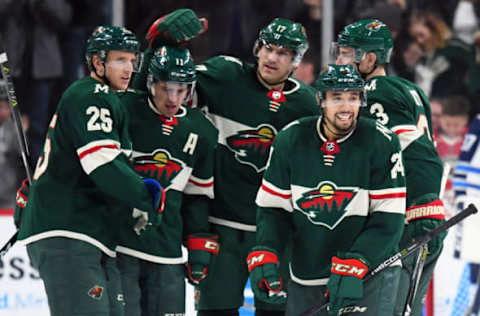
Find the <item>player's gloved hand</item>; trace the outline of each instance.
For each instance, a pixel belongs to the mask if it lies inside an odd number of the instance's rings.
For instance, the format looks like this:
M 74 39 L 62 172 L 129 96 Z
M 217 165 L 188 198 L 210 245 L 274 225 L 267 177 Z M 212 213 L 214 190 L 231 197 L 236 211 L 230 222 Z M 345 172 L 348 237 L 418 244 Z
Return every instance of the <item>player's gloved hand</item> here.
M 420 218 L 410 221 L 405 229 L 406 242 L 409 243 L 413 240 L 418 240 L 424 236 L 427 232 L 431 231 L 445 221 L 444 219 Z M 438 254 L 442 249 L 443 241 L 447 234 L 447 230 L 438 235 L 433 238 L 428 244 L 428 256 L 434 256 Z
M 252 249 L 247 258 L 248 269 L 250 273 L 251 287 L 256 298 L 268 303 L 279 304 L 285 303 L 287 295 L 283 288 L 282 279 L 280 276 L 278 268 L 279 264 L 278 256 L 277 256 L 276 251 L 270 248 L 262 246 L 254 246 Z
M 16 202 L 14 210 L 14 223 L 18 230 L 18 228 L 20 228 L 21 223 L 21 219 L 22 213 L 26 206 L 28 201 L 28 197 L 30 184 L 29 185 L 28 179 L 24 179 L 21 184 L 20 188 L 17 190 L 16 197 Z
M 347 253 L 343 254 L 340 254 L 339 257 L 334 256 L 332 259 L 331 274 L 327 286 L 329 292 L 328 315 L 338 315 L 341 309 L 354 303 L 363 297 L 363 282 L 362 280 L 368 270 L 368 263 L 361 255 L 353 253 Z
M 150 48 L 154 49 L 162 45 L 183 45 L 198 35 L 204 33 L 208 28 L 208 21 L 204 18 L 199 19 L 191 9 L 178 9 L 169 14 L 157 19 L 150 27 L 146 37 Z
M 189 282 L 193 285 L 198 285 L 201 281 L 207 277 L 208 272 L 208 268 L 211 263 L 214 256 L 218 255 L 219 248 L 218 235 L 206 233 L 202 234 L 195 234 L 187 236 L 188 259 L 187 266 L 187 274 Z
M 149 220 L 149 216 L 148 212 L 142 211 L 136 208 L 134 208 L 132 214 L 132 218 L 134 219 L 134 223 L 133 228 L 136 234 L 140 236 L 142 232 L 143 231 L 147 229 L 147 227 L 152 225 L 152 224 Z
M 164 209 L 165 197 L 165 192 L 158 181 L 153 179 L 145 178 L 143 181 L 153 200 L 153 209 L 154 213 L 162 213 Z

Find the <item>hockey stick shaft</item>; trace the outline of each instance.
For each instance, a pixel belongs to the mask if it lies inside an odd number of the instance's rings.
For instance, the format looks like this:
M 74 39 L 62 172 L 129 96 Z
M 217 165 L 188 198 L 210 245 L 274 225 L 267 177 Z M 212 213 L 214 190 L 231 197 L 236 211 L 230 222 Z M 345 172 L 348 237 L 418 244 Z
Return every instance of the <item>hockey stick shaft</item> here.
M 410 281 L 409 289 L 408 291 L 403 313 L 404 316 L 410 316 L 412 308 L 413 302 L 415 298 L 418 288 L 419 283 L 423 270 L 424 265 L 425 263 L 428 250 L 428 244 L 424 244 L 419 250 L 415 264 Z
M 428 232 L 417 241 L 414 242 L 407 247 L 401 250 L 387 259 L 370 272 L 363 280 L 364 283 L 371 279 L 371 278 L 391 265 L 395 262 L 408 256 L 430 241 L 434 237 L 450 228 L 470 215 L 477 213 L 477 208 L 471 203 L 467 208 L 463 210 L 431 231 Z M 311 316 L 326 308 L 328 304 L 327 299 L 322 299 L 322 301 L 314 305 L 299 315 L 304 316 Z
M 30 185 L 32 182 L 31 170 L 30 163 L 30 154 L 28 150 L 27 141 L 22 122 L 20 112 L 18 108 L 18 101 L 16 96 L 12 79 L 11 80 L 10 70 L 8 66 L 8 58 L 6 52 L 0 52 L 0 62 L 1 74 L 7 85 L 8 102 L 10 106 L 14 123 L 16 129 L 18 142 L 19 142 L 21 154 L 27 177 Z
M 27 177 L 29 184 L 32 184 L 32 174 L 30 164 L 30 155 L 28 150 L 27 141 L 22 122 L 20 112 L 18 108 L 18 103 L 10 73 L 10 69 L 8 65 L 8 58 L 5 50 L 0 53 L 0 72 L 7 85 L 7 90 L 8 102 L 10 106 L 17 134 L 17 138 L 20 146 L 20 150 Z M 17 240 L 18 234 L 18 229 L 0 249 L 0 260 L 4 256 Z

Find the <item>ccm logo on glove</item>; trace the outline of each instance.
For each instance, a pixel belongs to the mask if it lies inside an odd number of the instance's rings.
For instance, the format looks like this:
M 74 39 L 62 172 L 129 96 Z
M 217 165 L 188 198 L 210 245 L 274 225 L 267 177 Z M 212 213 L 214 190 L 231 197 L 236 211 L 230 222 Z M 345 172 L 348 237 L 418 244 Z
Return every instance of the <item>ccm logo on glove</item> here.
M 332 260 L 331 273 L 343 275 L 353 276 L 362 279 L 367 272 L 368 268 L 365 264 L 358 260 L 354 259 L 341 259 L 337 257 L 333 257 Z
M 273 253 L 265 251 L 255 251 L 251 253 L 250 253 L 247 259 L 247 263 L 249 272 L 254 268 L 260 265 L 262 265 L 268 263 L 273 263 L 278 264 L 278 257 Z

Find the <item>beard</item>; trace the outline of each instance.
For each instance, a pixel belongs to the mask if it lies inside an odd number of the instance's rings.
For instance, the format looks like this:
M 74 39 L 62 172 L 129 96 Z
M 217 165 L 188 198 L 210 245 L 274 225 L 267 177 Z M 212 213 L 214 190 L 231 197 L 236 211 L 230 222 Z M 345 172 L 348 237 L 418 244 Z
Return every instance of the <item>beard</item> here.
M 324 119 L 324 124 L 327 129 L 332 133 L 335 135 L 342 136 L 346 135 L 352 131 L 355 128 L 357 120 L 357 116 L 356 118 L 354 113 L 350 124 L 348 126 L 346 125 L 341 125 L 336 122 L 336 117 L 334 120 L 330 120 L 325 114 Z

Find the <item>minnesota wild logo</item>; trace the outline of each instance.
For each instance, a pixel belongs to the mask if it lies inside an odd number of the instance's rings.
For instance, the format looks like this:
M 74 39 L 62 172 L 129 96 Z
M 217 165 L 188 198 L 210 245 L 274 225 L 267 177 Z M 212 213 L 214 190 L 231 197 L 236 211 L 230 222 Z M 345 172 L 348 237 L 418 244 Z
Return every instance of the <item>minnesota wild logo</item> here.
M 88 291 L 88 295 L 94 299 L 96 300 L 100 300 L 102 296 L 104 288 L 102 286 L 96 285 L 95 285 Z
M 367 27 L 365 28 L 371 31 L 378 31 L 384 24 L 382 22 L 378 21 L 372 21 L 372 22 L 368 24 L 364 27 Z
M 359 189 L 351 187 L 337 187 L 333 182 L 327 181 L 323 181 L 314 189 L 306 192 L 302 194 L 302 197 L 297 200 L 296 203 L 301 212 L 305 214 L 310 221 L 315 224 L 325 226 L 330 229 L 333 229 L 343 218 L 346 214 L 346 207 L 354 197 Z
M 184 163 L 181 161 L 172 157 L 168 151 L 161 149 L 157 149 L 153 153 L 136 156 L 134 155 L 133 161 L 135 170 L 142 176 L 157 179 L 161 183 L 164 188 L 168 188 L 172 182 L 172 181 L 184 168 Z
M 277 133 L 277 132 L 273 126 L 266 124 L 261 124 L 255 129 L 239 131 L 237 134 L 231 136 L 226 139 L 227 146 L 235 155 L 236 160 L 243 164 L 247 164 L 256 170 L 258 173 L 264 171 L 271 146 Z

